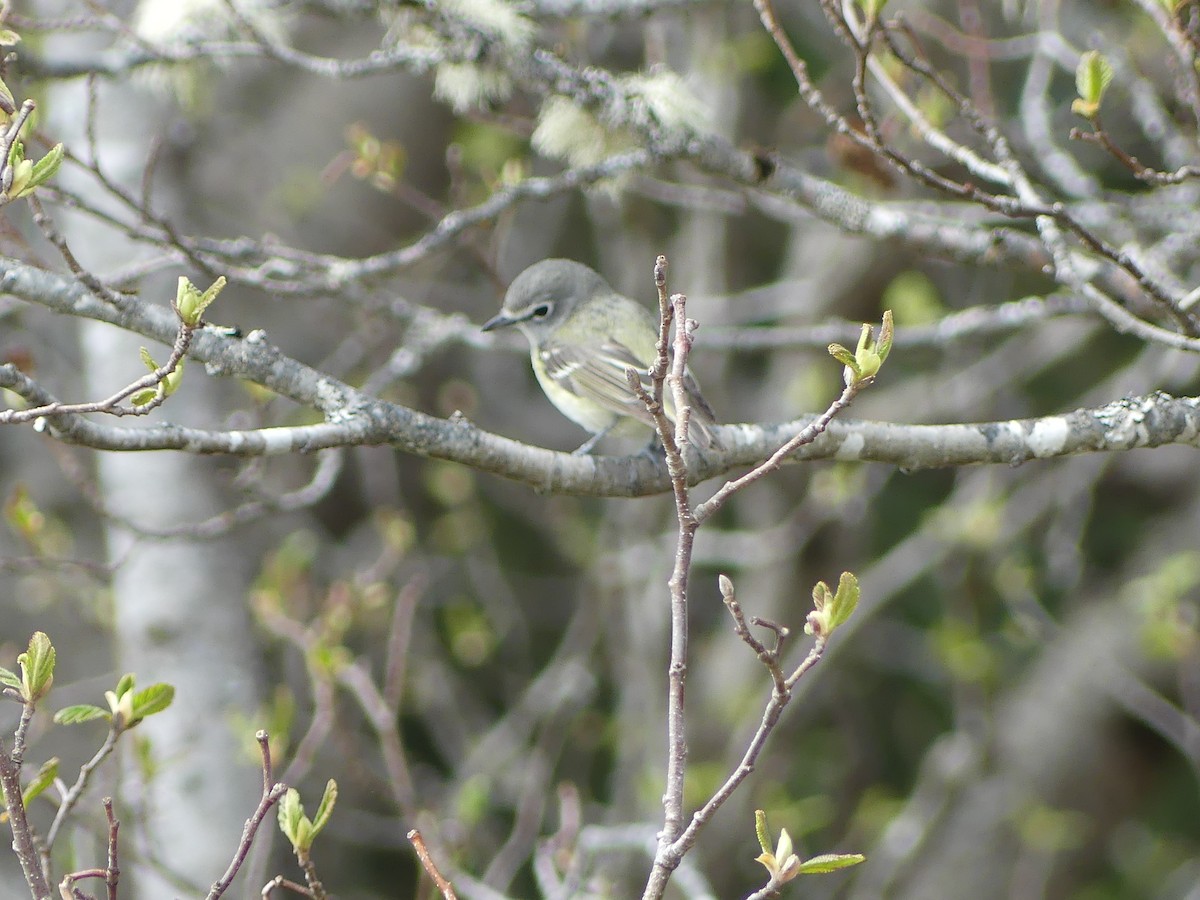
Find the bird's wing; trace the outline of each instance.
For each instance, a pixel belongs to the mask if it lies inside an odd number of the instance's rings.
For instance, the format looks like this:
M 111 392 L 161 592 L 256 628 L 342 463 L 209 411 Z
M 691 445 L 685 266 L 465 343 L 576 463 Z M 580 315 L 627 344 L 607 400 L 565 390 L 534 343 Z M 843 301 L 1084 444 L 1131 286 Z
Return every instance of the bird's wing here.
M 653 421 L 642 402 L 632 393 L 625 373 L 627 368 L 633 368 L 638 372 L 643 384 L 649 387 L 646 363 L 640 360 L 622 343 L 610 340 L 597 347 L 588 347 L 555 345 L 542 349 L 541 356 L 546 373 L 556 383 L 580 397 L 591 400 L 619 415 L 632 416 L 652 425 Z
M 716 413 L 701 393 L 699 384 L 689 370 L 685 371 L 683 384 L 688 398 L 688 403 L 692 409 L 692 422 L 702 426 L 708 424 L 717 424 Z

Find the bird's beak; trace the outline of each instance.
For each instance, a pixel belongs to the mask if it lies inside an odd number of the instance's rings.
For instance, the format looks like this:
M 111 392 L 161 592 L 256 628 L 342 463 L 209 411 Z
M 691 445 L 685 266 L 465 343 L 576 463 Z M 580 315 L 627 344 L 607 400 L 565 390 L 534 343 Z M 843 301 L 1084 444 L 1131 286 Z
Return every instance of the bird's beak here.
M 521 320 L 513 317 L 502 311 L 483 324 L 481 331 L 485 332 L 512 325 Z

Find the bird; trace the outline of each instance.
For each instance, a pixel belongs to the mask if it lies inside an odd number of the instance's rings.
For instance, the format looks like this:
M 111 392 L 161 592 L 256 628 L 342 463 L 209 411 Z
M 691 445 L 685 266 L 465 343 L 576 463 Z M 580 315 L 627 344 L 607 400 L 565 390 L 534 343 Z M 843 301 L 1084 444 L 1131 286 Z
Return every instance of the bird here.
M 654 427 L 653 417 L 631 389 L 625 371 L 633 367 L 649 390 L 649 368 L 657 357 L 658 321 L 643 305 L 614 291 L 598 272 L 574 260 L 554 258 L 531 264 L 509 284 L 500 312 L 481 326 L 484 332 L 515 325 L 529 341 L 533 372 L 547 397 L 564 415 L 593 435 L 574 452 L 587 455 L 606 434 L 629 434 L 645 426 Z M 690 371 L 685 374 L 684 386 L 692 413 L 689 437 L 704 449 L 717 445 L 708 426 L 716 424 L 716 418 Z M 668 390 L 663 398 L 667 416 L 674 422 L 674 406 Z

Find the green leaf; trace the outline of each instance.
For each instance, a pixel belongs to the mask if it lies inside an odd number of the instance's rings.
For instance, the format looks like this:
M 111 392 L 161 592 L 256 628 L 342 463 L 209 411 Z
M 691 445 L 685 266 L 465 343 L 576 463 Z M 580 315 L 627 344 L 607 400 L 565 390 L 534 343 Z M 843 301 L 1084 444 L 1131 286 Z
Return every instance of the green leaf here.
M 336 782 L 331 779 L 327 784 L 317 815 L 319 824 L 315 825 L 305 814 L 298 791 L 293 788 L 289 789 L 280 802 L 278 816 L 280 828 L 297 853 L 307 853 L 320 829 L 326 824 L 336 802 L 337 792 Z
M 17 689 L 20 689 L 21 685 L 20 678 L 13 672 L 0 666 L 0 685 Z
M 180 317 L 184 322 L 191 323 L 193 319 L 198 318 L 196 311 L 201 298 L 201 293 L 190 281 L 186 276 L 180 276 L 177 285 L 177 293 L 175 301 L 175 307 Z
M 134 688 L 136 681 L 136 676 L 132 673 L 125 673 L 119 680 L 114 692 L 118 699 L 122 697 Z
M 281 831 L 293 846 L 295 848 L 300 848 L 301 824 L 305 819 L 299 793 L 295 788 L 289 788 L 279 803 L 278 814 L 278 820 Z
M 848 620 L 858 604 L 860 596 L 860 590 L 857 578 L 851 572 L 843 572 L 840 578 L 837 591 L 833 598 L 831 606 L 829 627 L 830 632 Z
M 205 290 L 201 298 L 201 306 L 200 310 L 201 314 L 205 311 L 210 304 L 216 299 L 227 284 L 227 279 L 223 276 L 219 276 L 208 289 Z
M 60 166 L 64 156 L 64 149 L 61 143 L 52 148 L 48 153 L 35 163 L 24 158 L 24 150 L 19 141 L 14 141 L 9 157 L 12 170 L 12 181 L 8 195 L 12 199 L 27 195 L 54 175 Z
M 834 595 L 824 581 L 819 581 L 814 586 L 812 592 L 814 607 L 818 612 L 823 611 Z
M 1076 69 L 1076 85 L 1079 99 L 1072 104 L 1072 111 L 1087 118 L 1094 117 L 1098 112 L 1105 92 L 1113 77 L 1113 68 L 1096 49 L 1082 54 Z
M 164 376 L 157 387 L 136 392 L 131 398 L 131 402 L 136 406 L 142 406 L 161 396 L 166 397 L 170 396 L 177 390 L 181 383 L 183 374 L 184 360 L 180 359 L 173 370 Z M 160 367 L 145 347 L 141 347 L 139 354 L 143 363 L 151 373 L 158 371 Z
M 46 634 L 40 631 L 34 633 L 31 637 L 27 651 L 18 656 L 18 662 L 22 672 L 22 693 L 26 702 L 34 702 L 44 696 L 52 686 L 56 655 L 55 650 Z
M 830 355 L 843 364 L 847 369 L 852 371 L 856 377 L 860 376 L 861 372 L 854 354 L 848 349 L 842 345 L 837 343 L 831 343 L 827 348 Z
M 33 165 L 31 161 L 22 159 L 12 165 L 12 179 L 8 194 L 9 199 L 14 199 L 27 192 L 28 186 L 32 176 Z
M 311 849 L 312 843 L 315 836 L 311 820 L 304 816 L 299 821 L 296 828 L 297 834 L 294 846 L 296 850 L 301 852 L 306 853 Z
M 875 376 L 882 364 L 882 360 L 878 354 L 876 341 L 873 330 L 869 324 L 863 323 L 855 355 L 857 364 L 856 371 L 860 378 Z
M 111 718 L 110 712 L 97 706 L 84 704 L 68 706 L 55 713 L 53 720 L 56 724 L 65 725 L 79 724 L 103 718 L 107 720 Z
M 876 350 L 879 356 L 881 364 L 885 362 L 890 353 L 894 337 L 894 318 L 891 310 L 888 309 L 883 312 L 882 319 L 881 330 Z
M 823 854 L 802 862 L 797 870 L 797 874 L 824 874 L 853 866 L 865 861 L 865 856 L 861 854 Z
M 824 582 L 817 582 L 812 591 L 814 610 L 806 616 L 805 633 L 828 638 L 836 628 L 848 620 L 858 603 L 860 591 L 857 579 L 852 573 L 843 572 L 835 595 Z
M 31 177 L 26 192 L 35 188 L 44 183 L 56 173 L 60 166 L 64 157 L 63 143 L 59 143 L 37 162 L 33 166 Z
M 181 276 L 178 282 L 175 306 L 178 314 L 185 324 L 193 327 L 199 325 L 204 312 L 220 293 L 227 283 L 224 276 L 218 277 L 210 287 L 202 293 L 184 276 Z
M 36 774 L 22 792 L 22 803 L 27 808 L 32 801 L 49 787 L 54 781 L 58 774 L 59 762 L 58 758 L 51 758 L 44 763 Z
M 767 819 L 765 811 L 761 810 L 755 810 L 755 829 L 757 838 L 764 854 L 770 854 L 772 850 Z
M 164 683 L 156 683 L 134 694 L 132 701 L 132 707 L 133 721 L 139 721 L 146 717 L 162 711 L 169 707 L 174 697 L 175 689 L 172 685 Z
M 119 680 L 114 691 L 105 691 L 105 696 L 117 728 L 122 731 L 135 725 L 141 720 L 141 716 L 135 716 L 134 709 L 136 676 L 132 673 L 126 673 Z
M 775 853 L 776 858 L 782 863 L 786 863 L 794 854 L 794 844 L 786 828 L 781 828 L 780 837 Z
M 320 832 L 327 823 L 335 806 L 338 794 L 338 788 L 335 780 L 329 779 L 320 804 L 312 821 L 313 839 Z
M 0 114 L 0 123 L 7 124 L 11 117 L 15 114 L 17 109 L 14 97 L 7 85 L 1 78 L 0 80 Z
M 33 546 L 40 546 L 46 531 L 46 515 L 41 511 L 25 486 L 18 484 L 3 507 L 4 519 L 11 528 Z
M 178 361 L 173 371 L 164 376 L 161 385 L 164 396 L 170 396 L 178 389 L 182 382 L 184 364 L 185 360 L 181 358 Z

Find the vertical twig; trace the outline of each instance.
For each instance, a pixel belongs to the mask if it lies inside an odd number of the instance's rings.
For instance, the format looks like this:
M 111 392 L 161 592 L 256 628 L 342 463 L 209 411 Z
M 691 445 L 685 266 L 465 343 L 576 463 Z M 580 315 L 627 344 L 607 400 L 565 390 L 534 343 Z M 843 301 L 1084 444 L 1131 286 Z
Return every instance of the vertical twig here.
M 660 329 L 656 360 L 650 371 L 653 394 L 647 394 L 632 370 L 626 374 L 631 387 L 648 407 L 663 445 L 676 508 L 678 532 L 673 569 L 669 581 L 671 634 L 668 676 L 667 749 L 667 772 L 663 798 L 664 820 L 652 869 L 643 896 L 647 899 L 661 897 L 672 872 L 679 864 L 680 856 L 673 847 L 683 828 L 683 804 L 687 754 L 685 705 L 688 641 L 688 615 L 687 594 L 695 531 L 699 525 L 691 509 L 686 458 L 681 448 L 688 447 L 687 428 L 691 412 L 683 382 L 692 339 L 686 315 L 686 298 L 679 294 L 668 297 L 666 286 L 667 257 L 656 258 L 654 275 L 660 303 Z M 663 387 L 670 381 L 676 420 L 673 427 L 663 408 Z M 672 320 L 675 328 L 674 353 L 672 359 L 669 337 Z
M 105 797 L 102 802 L 104 807 L 109 829 L 108 854 L 105 879 L 107 890 L 108 900 L 118 900 L 118 884 L 120 872 L 118 861 L 118 845 L 119 821 L 115 818 L 112 797 Z
M 663 444 L 675 502 L 678 526 L 676 552 L 669 582 L 671 609 L 671 640 L 668 679 L 668 747 L 666 783 L 663 797 L 664 822 L 642 900 L 663 898 L 670 876 L 694 844 L 701 829 L 751 773 L 760 754 L 791 698 L 791 687 L 821 659 L 827 638 L 820 634 L 804 662 L 786 678 L 779 664 L 780 652 L 790 632 L 775 623 L 757 622 L 775 632 L 775 647 L 770 650 L 750 634 L 730 580 L 722 575 L 721 589 L 739 635 L 767 666 L 772 678 L 772 692 L 759 725 L 736 768 L 709 800 L 684 823 L 684 785 L 687 755 L 685 713 L 688 637 L 688 590 L 695 534 L 702 521 L 722 506 L 735 492 L 779 469 L 787 457 L 822 434 L 834 416 L 852 402 L 858 393 L 873 382 L 873 376 L 854 379 L 822 414 L 746 475 L 727 483 L 706 502 L 694 508 L 690 497 L 687 460 L 689 407 L 684 378 L 695 324 L 686 317 L 686 296 L 677 293 L 668 297 L 666 288 L 666 258 L 658 256 L 654 272 L 660 303 L 660 333 L 657 358 L 650 370 L 652 393 L 646 391 L 634 369 L 625 372 L 631 390 L 642 400 L 652 417 Z M 671 386 L 675 417 L 673 427 L 662 404 L 664 382 Z M 674 321 L 674 347 L 668 344 L 670 322 Z
M 273 770 L 268 733 L 264 730 L 259 730 L 255 736 L 259 746 L 262 759 L 263 789 L 258 807 L 244 825 L 242 837 L 229 866 L 220 880 L 214 883 L 205 900 L 218 900 L 228 889 L 247 856 L 258 830 L 271 808 L 287 790 L 286 784 L 273 781 Z
M 407 832 L 407 837 L 412 844 L 423 867 L 445 900 L 457 900 L 457 896 L 451 884 L 441 873 L 432 858 L 421 834 L 415 829 Z
M 296 853 L 297 860 L 304 874 L 307 887 L 306 894 L 314 900 L 329 900 L 329 896 L 317 874 L 316 868 L 309 853 L 298 849 Z
M 32 830 L 27 818 L 20 783 L 20 749 L 23 753 L 23 732 L 19 727 L 17 740 L 11 753 L 0 744 L 0 784 L 8 817 L 9 827 L 13 837 L 12 846 L 34 900 L 48 900 L 50 893 L 49 883 L 39 862 Z M 22 724 L 27 726 L 28 717 L 26 713 L 32 714 L 32 704 L 25 703 L 22 713 Z

